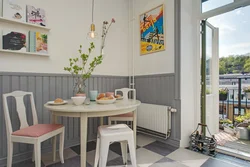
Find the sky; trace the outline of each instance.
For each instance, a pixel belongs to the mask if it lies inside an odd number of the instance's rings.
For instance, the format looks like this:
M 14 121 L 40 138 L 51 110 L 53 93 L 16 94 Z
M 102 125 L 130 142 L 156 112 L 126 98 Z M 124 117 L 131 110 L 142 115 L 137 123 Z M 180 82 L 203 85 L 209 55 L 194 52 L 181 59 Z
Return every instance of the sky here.
M 220 57 L 226 57 L 230 55 L 234 55 L 250 53 L 250 6 L 248 6 L 243 8 L 239 8 L 233 11 L 214 17 L 207 20 L 210 23 L 215 27 L 219 28 L 219 43 Z M 226 4 L 233 2 L 233 0 L 210 0 L 204 3 L 203 4 L 203 11 L 207 11 Z

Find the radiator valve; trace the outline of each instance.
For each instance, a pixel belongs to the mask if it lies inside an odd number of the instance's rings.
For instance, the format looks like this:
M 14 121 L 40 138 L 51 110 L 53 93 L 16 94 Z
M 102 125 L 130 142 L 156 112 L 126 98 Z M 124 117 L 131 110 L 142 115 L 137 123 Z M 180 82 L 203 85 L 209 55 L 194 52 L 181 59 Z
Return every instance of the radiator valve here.
M 173 108 L 172 109 L 171 107 L 170 112 L 177 112 L 177 109 Z

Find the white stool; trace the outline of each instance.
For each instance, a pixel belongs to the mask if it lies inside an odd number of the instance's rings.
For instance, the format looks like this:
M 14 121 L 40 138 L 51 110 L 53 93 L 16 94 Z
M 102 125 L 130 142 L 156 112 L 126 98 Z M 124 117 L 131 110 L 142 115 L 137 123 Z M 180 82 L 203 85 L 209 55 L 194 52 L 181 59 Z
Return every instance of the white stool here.
M 132 166 L 136 167 L 136 158 L 134 140 L 133 132 L 127 125 L 123 124 L 116 124 L 118 125 L 105 126 L 101 126 L 98 128 L 98 132 L 96 150 L 95 158 L 94 167 L 97 167 L 99 161 L 99 167 L 106 167 L 108 155 L 109 147 L 110 143 L 115 142 L 120 142 L 121 144 L 122 155 L 123 159 L 123 163 L 126 164 L 127 162 L 127 144 L 129 145 L 129 149 L 131 158 Z

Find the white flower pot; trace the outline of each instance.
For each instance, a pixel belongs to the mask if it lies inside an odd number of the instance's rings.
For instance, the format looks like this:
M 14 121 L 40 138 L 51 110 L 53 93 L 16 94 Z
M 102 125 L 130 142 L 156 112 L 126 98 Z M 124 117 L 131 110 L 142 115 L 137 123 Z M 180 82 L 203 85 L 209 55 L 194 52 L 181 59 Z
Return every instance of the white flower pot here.
M 246 92 L 245 94 L 247 99 L 250 99 L 250 92 Z
M 229 128 L 231 127 L 224 126 L 224 130 L 225 132 L 230 134 L 233 135 L 235 134 L 235 129 Z

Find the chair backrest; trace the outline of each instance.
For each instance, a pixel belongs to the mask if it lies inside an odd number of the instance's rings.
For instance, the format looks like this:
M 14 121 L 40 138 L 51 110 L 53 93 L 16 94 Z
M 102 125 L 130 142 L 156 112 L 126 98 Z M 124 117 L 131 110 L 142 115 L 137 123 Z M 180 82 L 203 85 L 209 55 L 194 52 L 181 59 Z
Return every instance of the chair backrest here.
M 29 95 L 30 95 L 31 111 L 32 109 L 33 123 L 34 125 L 39 123 L 38 122 L 37 115 L 34 101 L 33 94 L 32 92 L 14 91 L 15 92 L 4 94 L 3 95 L 3 106 L 5 118 L 7 132 L 7 136 L 11 135 L 13 131 L 10 118 L 9 110 L 7 100 L 7 98 L 11 96 L 15 98 L 16 104 L 16 108 L 20 122 L 20 129 L 25 128 L 29 126 L 27 120 L 26 112 L 26 108 L 24 102 L 24 96 Z
M 133 92 L 133 96 L 132 99 L 135 100 L 136 100 L 136 90 L 134 89 L 126 88 L 122 88 L 120 89 L 116 89 L 115 91 L 115 95 L 117 95 L 117 92 L 120 92 L 118 91 L 122 92 L 123 96 L 124 101 L 125 100 L 128 100 L 128 94 L 131 90 Z

